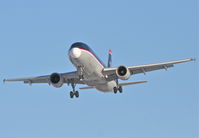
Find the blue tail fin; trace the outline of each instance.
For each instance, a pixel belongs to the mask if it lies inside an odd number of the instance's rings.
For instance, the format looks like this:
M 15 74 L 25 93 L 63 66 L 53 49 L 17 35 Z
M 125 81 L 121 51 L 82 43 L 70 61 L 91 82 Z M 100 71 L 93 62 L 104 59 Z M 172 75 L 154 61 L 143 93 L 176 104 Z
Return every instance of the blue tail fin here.
M 108 53 L 109 53 L 108 56 L 108 67 L 111 67 L 112 65 L 112 50 L 109 50 Z

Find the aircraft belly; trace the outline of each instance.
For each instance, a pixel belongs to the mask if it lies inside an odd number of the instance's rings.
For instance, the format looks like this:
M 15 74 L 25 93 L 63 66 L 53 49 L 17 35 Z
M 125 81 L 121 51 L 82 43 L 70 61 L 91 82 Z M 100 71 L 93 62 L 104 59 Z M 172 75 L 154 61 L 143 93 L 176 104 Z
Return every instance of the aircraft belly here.
M 111 81 L 104 84 L 100 85 L 97 85 L 95 88 L 100 91 L 105 92 L 112 92 L 114 87 L 116 87 L 116 82 L 115 81 Z
M 102 73 L 101 73 L 104 67 L 91 55 L 88 53 L 83 51 L 81 56 L 77 59 L 71 59 L 72 63 L 77 67 L 78 70 L 78 66 L 83 66 L 83 70 L 84 80 L 87 85 L 92 86 L 96 86 L 97 84 L 101 84 L 106 83 L 106 81 Z

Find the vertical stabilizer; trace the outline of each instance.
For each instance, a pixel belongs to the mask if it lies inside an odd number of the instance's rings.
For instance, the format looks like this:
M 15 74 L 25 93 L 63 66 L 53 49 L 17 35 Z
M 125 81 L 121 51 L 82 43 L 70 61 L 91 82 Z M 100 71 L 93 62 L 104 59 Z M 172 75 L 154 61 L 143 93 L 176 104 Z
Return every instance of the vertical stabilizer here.
M 112 50 L 109 50 L 108 53 L 108 67 L 111 67 L 112 65 Z

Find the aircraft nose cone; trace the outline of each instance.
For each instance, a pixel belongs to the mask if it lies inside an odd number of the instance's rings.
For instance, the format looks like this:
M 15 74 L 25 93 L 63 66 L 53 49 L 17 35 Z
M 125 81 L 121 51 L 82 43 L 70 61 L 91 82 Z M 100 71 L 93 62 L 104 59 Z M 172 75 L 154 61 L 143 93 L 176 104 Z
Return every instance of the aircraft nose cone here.
M 72 48 L 70 52 L 70 56 L 74 58 L 79 58 L 81 55 L 81 50 L 78 48 Z

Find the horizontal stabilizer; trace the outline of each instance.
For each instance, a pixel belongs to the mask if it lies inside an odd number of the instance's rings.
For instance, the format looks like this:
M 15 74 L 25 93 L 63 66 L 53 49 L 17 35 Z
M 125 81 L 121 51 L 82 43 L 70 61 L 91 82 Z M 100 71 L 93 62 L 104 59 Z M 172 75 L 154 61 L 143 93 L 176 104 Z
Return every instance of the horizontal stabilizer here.
M 123 86 L 137 84 L 142 83 L 146 83 L 148 81 L 133 81 L 129 82 L 119 83 L 119 86 Z
M 91 89 L 96 88 L 92 86 L 88 86 L 86 87 L 82 87 L 78 89 Z
M 148 81 L 133 81 L 129 82 L 126 82 L 117 84 L 120 86 L 124 86 L 136 84 L 142 83 L 146 83 Z M 82 87 L 78 89 L 92 89 L 96 87 L 92 86 L 88 86 L 86 87 Z

